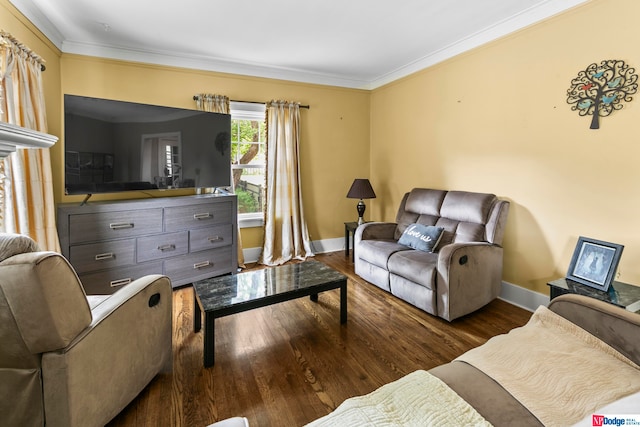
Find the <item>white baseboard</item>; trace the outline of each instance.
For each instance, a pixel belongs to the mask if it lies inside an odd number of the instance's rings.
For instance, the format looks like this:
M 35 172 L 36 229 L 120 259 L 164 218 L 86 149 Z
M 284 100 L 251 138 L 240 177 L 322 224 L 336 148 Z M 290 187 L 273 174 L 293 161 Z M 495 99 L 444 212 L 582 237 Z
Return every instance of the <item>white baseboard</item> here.
M 533 312 L 541 305 L 547 306 L 549 303 L 549 296 L 503 281 L 499 298 L 529 311 Z M 314 253 L 326 253 L 344 250 L 344 238 L 334 238 L 315 241 L 310 242 Z M 256 247 L 252 248 L 243 248 L 244 259 L 248 263 L 253 263 L 257 261 L 261 253 L 261 247 Z
M 257 262 L 260 256 L 262 249 L 263 248 L 258 247 L 254 247 L 252 248 L 243 248 L 242 252 L 244 257 L 245 263 L 253 263 Z
M 549 296 L 503 281 L 501 291 L 499 298 L 520 307 L 533 312 L 541 305 L 547 306 L 549 303 Z
M 327 239 L 316 241 L 311 242 L 312 249 L 314 253 L 325 253 L 339 251 L 344 250 L 344 238 L 335 238 L 331 239 Z
M 311 242 L 311 248 L 314 253 L 326 253 L 344 250 L 344 238 L 335 238 L 331 239 L 327 239 Z M 262 248 L 258 247 L 254 247 L 252 248 L 243 248 L 243 254 L 246 263 L 252 263 L 257 262 L 260 256 Z

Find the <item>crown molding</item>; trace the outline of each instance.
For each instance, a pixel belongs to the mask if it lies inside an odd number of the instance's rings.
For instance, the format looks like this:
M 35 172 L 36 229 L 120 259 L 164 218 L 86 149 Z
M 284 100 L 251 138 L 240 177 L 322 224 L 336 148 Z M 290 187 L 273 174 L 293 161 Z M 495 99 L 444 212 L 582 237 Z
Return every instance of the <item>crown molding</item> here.
M 369 81 L 361 80 L 347 76 L 338 76 L 282 67 L 268 66 L 253 63 L 230 61 L 225 59 L 194 55 L 185 55 L 169 52 L 133 49 L 80 42 L 64 41 L 62 45 L 61 51 L 66 53 L 120 60 L 183 68 L 217 72 L 239 75 L 307 83 L 361 89 L 368 89 Z
M 8 0 L 17 9 L 60 50 L 62 51 L 62 45 L 64 38 L 63 34 L 58 29 L 34 3 L 30 0 Z
M 446 47 L 372 80 L 345 75 L 335 75 L 311 72 L 309 71 L 254 63 L 229 61 L 225 59 L 193 55 L 179 55 L 174 52 L 162 51 L 141 50 L 66 40 L 60 32 L 31 0 L 8 0 L 20 11 L 62 52 L 82 55 L 176 67 L 248 76 L 357 89 L 372 90 L 427 68 L 463 53 L 554 16 L 592 0 L 547 0 L 479 32 L 473 34 Z
M 442 49 L 426 56 L 418 60 L 370 82 L 368 89 L 374 89 L 432 66 L 466 52 L 552 17 L 591 0 L 549 0 L 544 3 L 539 4 L 492 26 L 469 36 Z

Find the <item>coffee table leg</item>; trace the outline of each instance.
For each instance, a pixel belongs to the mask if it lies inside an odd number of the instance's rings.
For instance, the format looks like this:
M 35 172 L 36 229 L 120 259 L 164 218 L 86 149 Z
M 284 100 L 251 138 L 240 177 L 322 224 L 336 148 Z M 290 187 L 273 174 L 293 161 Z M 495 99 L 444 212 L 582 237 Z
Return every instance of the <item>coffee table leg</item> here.
M 194 291 L 194 299 L 193 320 L 194 332 L 199 332 L 201 329 L 201 312 L 197 297 L 195 290 Z
M 214 357 L 215 319 L 212 313 L 205 312 L 205 319 L 204 342 L 204 367 L 210 367 L 214 365 Z
M 347 283 L 345 280 L 345 282 L 340 288 L 340 321 L 342 324 L 347 322 Z
M 311 294 L 310 296 L 310 300 L 314 302 L 317 302 L 318 300 L 318 295 L 317 293 L 315 294 Z

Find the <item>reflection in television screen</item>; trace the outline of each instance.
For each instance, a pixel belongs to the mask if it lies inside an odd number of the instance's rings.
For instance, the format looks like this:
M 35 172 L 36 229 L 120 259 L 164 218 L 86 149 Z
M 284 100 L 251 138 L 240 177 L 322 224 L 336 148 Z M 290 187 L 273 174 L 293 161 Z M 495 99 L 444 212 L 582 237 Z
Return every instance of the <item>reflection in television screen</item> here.
M 231 185 L 230 133 L 231 127 L 231 116 L 224 114 L 70 95 L 65 95 L 65 188 L 67 194 L 86 194 L 139 190 L 208 187 L 227 187 Z

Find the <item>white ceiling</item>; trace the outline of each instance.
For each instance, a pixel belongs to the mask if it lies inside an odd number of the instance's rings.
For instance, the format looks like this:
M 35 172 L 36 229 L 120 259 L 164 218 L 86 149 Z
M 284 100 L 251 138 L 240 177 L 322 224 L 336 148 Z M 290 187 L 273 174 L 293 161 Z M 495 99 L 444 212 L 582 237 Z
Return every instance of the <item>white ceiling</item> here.
M 589 0 L 398 0 L 393 2 L 377 0 L 48 0 L 10 0 L 12 4 L 37 26 L 62 52 L 263 77 L 364 89 L 375 88 L 571 8 Z

